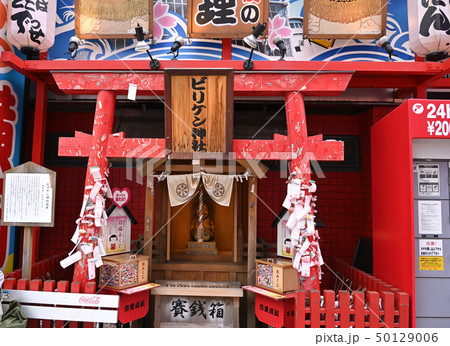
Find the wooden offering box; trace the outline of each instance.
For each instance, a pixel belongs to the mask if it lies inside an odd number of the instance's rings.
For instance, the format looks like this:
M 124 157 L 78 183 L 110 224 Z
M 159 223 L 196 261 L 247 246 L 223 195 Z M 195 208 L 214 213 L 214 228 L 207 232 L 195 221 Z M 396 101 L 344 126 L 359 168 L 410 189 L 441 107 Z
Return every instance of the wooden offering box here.
M 292 267 L 292 261 L 286 259 L 269 258 L 265 259 L 256 259 L 256 286 L 265 289 L 278 293 L 282 293 L 298 289 L 299 288 L 298 275 L 297 270 Z
M 100 268 L 100 275 L 99 284 L 105 287 L 115 289 L 122 289 L 148 283 L 148 256 L 124 254 L 103 257 L 103 264 Z

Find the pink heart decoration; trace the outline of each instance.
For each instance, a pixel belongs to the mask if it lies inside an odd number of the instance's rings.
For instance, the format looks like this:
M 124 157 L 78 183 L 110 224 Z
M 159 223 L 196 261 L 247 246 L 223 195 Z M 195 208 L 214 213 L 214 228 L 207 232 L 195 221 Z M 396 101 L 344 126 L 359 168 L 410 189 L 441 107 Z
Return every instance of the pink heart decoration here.
M 112 188 L 112 201 L 117 207 L 121 208 L 126 204 L 129 202 L 131 195 L 130 190 L 127 188 L 123 188 L 122 190 L 118 188 L 114 188 L 113 190 Z

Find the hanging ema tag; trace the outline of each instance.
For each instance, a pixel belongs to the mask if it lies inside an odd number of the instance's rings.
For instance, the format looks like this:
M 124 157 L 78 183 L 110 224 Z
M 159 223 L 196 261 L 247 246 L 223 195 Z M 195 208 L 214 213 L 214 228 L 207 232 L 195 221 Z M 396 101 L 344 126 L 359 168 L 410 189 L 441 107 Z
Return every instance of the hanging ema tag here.
M 307 215 L 307 227 L 306 231 L 303 235 L 307 236 L 311 236 L 315 234 L 314 219 L 309 215 Z
M 98 238 L 97 241 L 98 241 L 98 245 L 99 251 L 101 256 L 105 256 L 106 254 L 103 244 L 103 243 L 102 239 Z
M 100 190 L 102 186 L 102 184 L 101 183 L 97 181 L 94 186 L 90 193 L 90 197 L 93 201 L 97 200 L 95 199 Z
M 77 227 L 71 239 L 71 241 L 75 244 L 77 244 L 80 234 L 79 224 L 78 226 L 77 224 Z
M 295 214 L 296 213 L 291 213 L 291 214 L 287 222 L 286 223 L 286 227 L 287 227 L 292 230 L 296 225 L 297 224 L 297 220 Z
M 102 262 L 100 250 L 98 246 L 97 245 L 94 249 L 93 254 L 93 258 L 95 262 L 95 265 L 98 269 L 102 264 L 103 266 L 103 262 Z
M 285 209 L 289 209 L 291 206 L 291 201 L 289 195 L 287 194 L 282 205 Z
M 291 233 L 291 242 L 293 239 L 298 240 L 300 237 L 300 229 L 298 227 L 294 227 L 294 228 Z
M 95 226 L 97 227 L 101 227 L 102 223 L 101 224 L 101 219 L 103 215 L 104 206 L 103 199 L 101 198 L 97 198 L 95 205 L 95 212 L 94 210 L 95 218 Z
M 136 99 L 137 89 L 137 85 L 135 84 L 129 83 L 128 96 L 127 98 L 130 100 L 135 101 Z
M 301 275 L 304 277 L 310 277 L 310 256 L 308 255 L 302 257 L 302 265 L 301 263 L 302 268 Z
M 100 168 L 98 167 L 92 167 L 90 168 L 90 172 L 92 175 L 95 182 L 96 180 L 96 182 L 102 179 L 101 173 L 100 172 Z
M 91 280 L 95 279 L 96 275 L 96 271 L 95 260 L 93 259 L 89 259 L 88 262 L 88 279 Z
M 302 245 L 299 251 L 300 254 L 303 255 L 305 254 L 308 249 L 310 245 L 310 242 L 307 238 L 304 243 Z
M 299 252 L 297 251 L 296 250 L 296 255 L 295 255 L 293 263 L 293 267 L 299 271 L 301 270 L 300 265 L 301 256 Z
M 304 207 L 303 207 L 299 204 L 298 203 L 295 209 L 295 212 L 297 220 L 301 220 L 301 219 L 305 218 L 306 214 L 311 210 L 311 207 L 308 205 Z
M 77 252 L 64 259 L 60 261 L 60 264 L 62 268 L 66 268 L 81 259 L 81 253 L 82 252 L 78 251 Z
M 293 179 L 288 185 L 288 190 L 287 194 L 289 198 L 294 199 L 298 199 L 300 198 L 301 184 L 301 183 L 300 179 Z
M 93 252 L 93 248 L 92 244 L 85 244 L 81 246 L 81 249 L 85 255 L 87 255 Z

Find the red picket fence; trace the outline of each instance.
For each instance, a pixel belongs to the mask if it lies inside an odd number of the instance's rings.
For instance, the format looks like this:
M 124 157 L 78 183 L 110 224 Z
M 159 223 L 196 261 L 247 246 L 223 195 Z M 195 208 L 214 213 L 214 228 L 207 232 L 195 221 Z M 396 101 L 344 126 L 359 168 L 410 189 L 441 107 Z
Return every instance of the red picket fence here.
M 409 295 L 370 274 L 364 272 L 338 258 L 332 258 L 330 263 L 335 281 L 333 290 L 324 290 L 322 298 L 319 291 L 312 291 L 307 295 L 305 291 L 296 291 L 296 313 L 295 327 L 337 327 L 346 328 L 350 327 L 363 328 L 409 328 Z
M 57 255 L 53 256 L 47 259 L 32 264 L 31 277 L 34 279 L 39 279 L 46 280 L 50 279 L 55 281 L 68 280 L 72 280 L 73 270 L 68 269 L 64 269 L 61 267 L 59 262 L 67 256 L 67 252 Z M 5 279 L 9 278 L 22 279 L 22 269 L 18 269 L 12 272 L 5 273 Z
M 409 297 L 406 293 L 398 292 L 394 293 L 385 291 L 381 293 L 369 290 L 366 294 L 361 291 L 339 291 L 336 298 L 335 292 L 331 290 L 324 290 L 322 299 L 319 291 L 315 290 L 310 291 L 308 295 L 302 290 L 297 290 L 295 298 L 295 307 L 296 311 L 295 328 L 318 328 L 322 327 L 329 328 L 409 328 Z
M 3 284 L 3 290 L 21 290 L 30 291 L 61 292 L 96 294 L 96 284 L 93 282 L 87 282 L 83 290 L 81 282 L 75 282 L 69 283 L 69 281 L 63 280 L 57 282 L 54 280 L 48 280 L 44 281 L 41 279 L 36 279 L 30 280 L 26 279 L 6 278 Z M 88 322 L 82 322 L 72 321 L 68 322 L 64 321 L 56 321 L 44 320 L 28 319 L 28 328 L 60 328 L 64 327 L 73 328 L 94 328 L 94 323 Z
M 400 290 L 385 282 L 373 276 L 358 269 L 338 258 L 331 258 L 330 265 L 333 271 L 333 276 L 335 280 L 334 286 L 334 290 L 337 291 L 340 289 L 362 290 L 371 291 L 375 291 L 379 293 L 386 291 L 389 292 L 400 292 Z
M 334 258 L 330 262 L 330 270 L 335 278 L 334 290 L 324 290 L 322 297 L 319 291 L 315 290 L 308 292 L 300 290 L 285 293 L 285 298 L 280 299 L 257 293 L 255 297 L 255 312 L 258 319 L 262 322 L 276 328 L 318 328 L 322 327 L 327 328 L 409 328 L 409 295 L 390 285 L 338 259 Z

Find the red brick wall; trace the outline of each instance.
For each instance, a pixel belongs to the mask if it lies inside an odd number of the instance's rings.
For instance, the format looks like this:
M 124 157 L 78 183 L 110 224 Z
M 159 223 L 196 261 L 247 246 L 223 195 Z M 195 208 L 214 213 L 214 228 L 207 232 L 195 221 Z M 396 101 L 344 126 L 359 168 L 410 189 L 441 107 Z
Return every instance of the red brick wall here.
M 314 178 L 318 184 L 317 217 L 324 221 L 325 227 L 320 230 L 322 252 L 326 261 L 331 256 L 337 256 L 351 263 L 355 251 L 358 239 L 362 235 L 371 237 L 370 143 L 369 130 L 374 117 L 370 112 L 360 115 L 308 115 L 308 134 L 341 135 L 361 135 L 361 172 L 345 173 L 325 172 L 325 179 Z M 81 206 L 86 168 L 48 167 L 57 171 L 57 195 L 55 228 L 42 229 L 40 239 L 40 259 L 71 249 L 73 245 L 70 241 Z M 258 196 L 261 201 L 258 206 L 258 237 L 264 238 L 271 243 L 276 243 L 276 229 L 272 229 L 270 225 L 281 210 L 286 191 L 286 177 L 280 177 L 280 172 L 268 172 L 267 177 L 259 182 Z M 144 222 L 145 197 L 144 186 L 126 180 L 126 169 L 112 167 L 109 180 L 111 187 L 128 187 L 132 194 L 129 209 L 138 221 L 138 225 L 132 227 L 132 239 L 137 239 L 142 230 Z M 93 115 L 88 113 L 49 113 L 47 132 L 66 132 L 83 131 L 91 134 Z M 386 113 L 384 109 L 376 113 Z
M 55 223 L 54 228 L 41 228 L 40 243 L 40 258 L 43 259 L 62 252 L 63 251 L 72 249 L 74 245 L 70 240 L 76 228 L 75 222 L 79 216 L 82 204 L 83 191 L 85 182 L 86 168 L 82 167 L 48 167 L 57 172 Z M 132 240 L 136 240 L 141 235 L 143 235 L 143 230 L 145 211 L 145 186 L 126 180 L 126 168 L 110 168 L 110 176 L 108 180 L 112 189 L 113 187 L 123 188 L 127 187 L 131 192 L 131 199 L 127 206 L 139 224 L 131 226 L 132 236 Z M 112 203 L 108 200 L 106 205 L 107 209 Z

